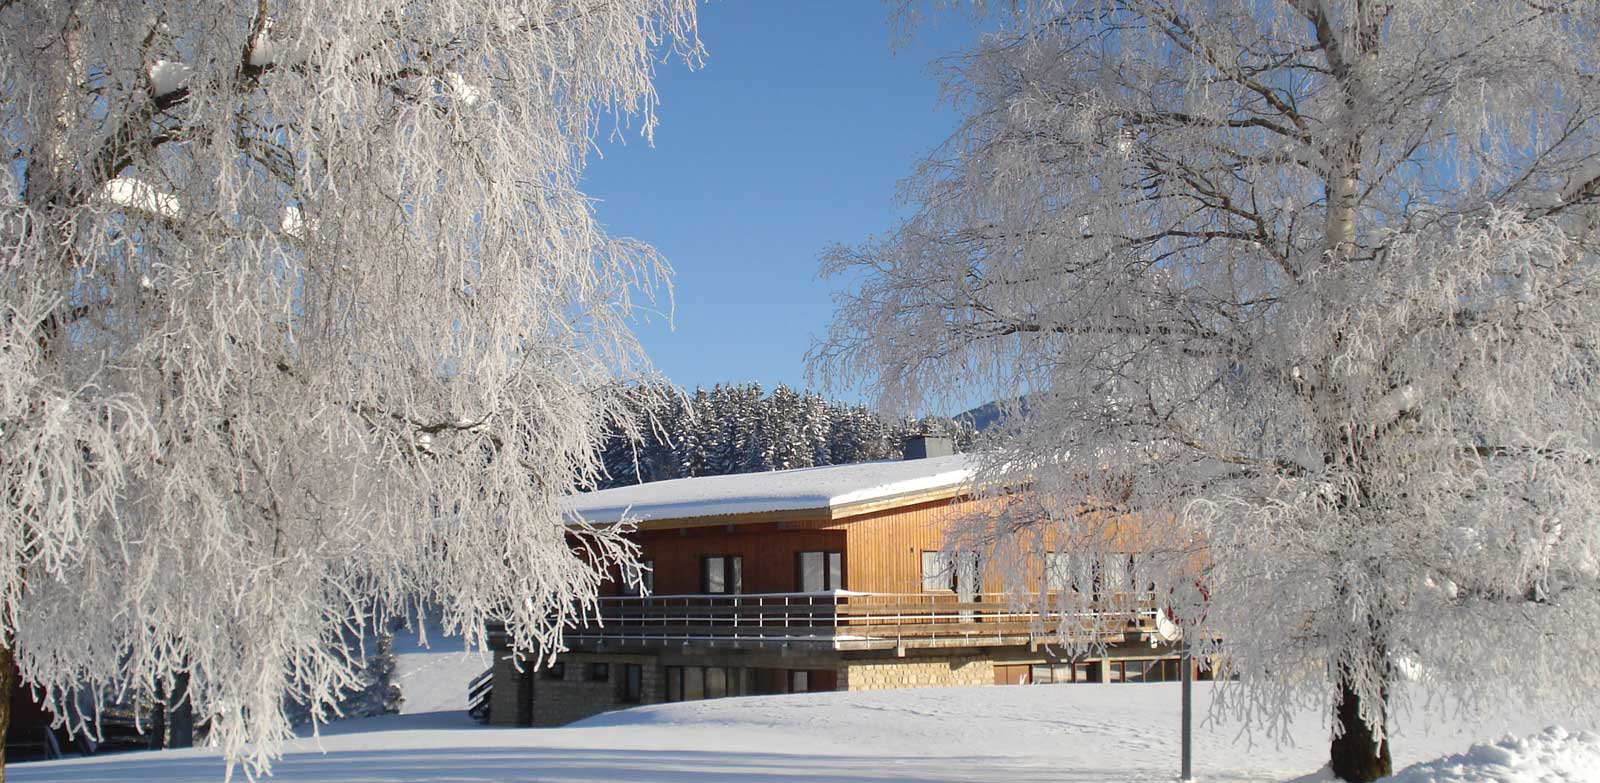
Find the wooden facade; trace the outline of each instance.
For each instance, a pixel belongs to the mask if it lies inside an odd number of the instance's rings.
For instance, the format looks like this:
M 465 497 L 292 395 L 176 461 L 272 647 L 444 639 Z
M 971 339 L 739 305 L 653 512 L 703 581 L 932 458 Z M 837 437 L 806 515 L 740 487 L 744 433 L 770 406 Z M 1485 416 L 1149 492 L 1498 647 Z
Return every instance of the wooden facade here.
M 941 549 L 947 523 L 972 503 L 958 499 L 949 499 L 881 510 L 841 520 L 847 536 L 847 553 L 854 553 L 847 571 L 847 589 L 864 592 L 897 593 L 921 592 L 921 552 Z
M 690 527 L 673 530 L 640 531 L 641 559 L 652 568 L 653 592 L 658 595 L 685 595 L 701 593 L 702 558 L 709 556 L 738 556 L 743 564 L 741 593 L 780 593 L 797 591 L 795 563 L 799 553 L 807 551 L 846 551 L 848 546 L 845 530 L 825 528 L 820 521 L 816 523 L 773 523 Z M 612 596 L 620 593 L 620 585 L 612 584 L 607 591 Z
M 522 701 L 511 706 L 515 721 L 500 715 L 495 721 L 554 725 L 625 704 L 747 694 L 928 685 L 1141 680 L 1124 672 L 1165 671 L 1176 649 L 1159 637 L 1154 610 L 1136 615 L 1042 614 L 1016 608 L 1007 596 L 982 591 L 1002 584 L 994 569 L 962 587 L 926 578 L 925 556 L 938 558 L 953 520 L 983 508 L 953 486 L 846 505 L 694 517 L 651 517 L 637 527 L 640 559 L 650 570 L 648 595 L 632 594 L 620 573 L 606 589 L 599 622 L 568 630 L 566 659 L 622 672 L 641 665 L 644 694 L 618 703 L 615 685 L 597 684 L 589 713 L 581 695 L 589 683 L 568 675 L 560 686 L 508 666 L 497 668 L 495 690 L 511 687 Z M 1037 639 L 1057 632 L 1098 641 L 1108 652 L 1096 660 L 1060 660 Z M 802 553 L 810 563 L 828 562 L 828 581 L 822 588 L 801 583 Z
M 938 497 L 831 519 L 823 509 L 781 521 L 746 521 L 714 523 L 706 519 L 688 519 L 683 527 L 668 527 L 658 521 L 637 533 L 641 561 L 650 564 L 653 575 L 653 592 L 658 595 L 688 595 L 701 593 L 701 558 L 718 555 L 742 557 L 743 566 L 742 593 L 784 593 L 801 591 L 796 569 L 798 553 L 811 551 L 838 552 L 843 555 L 844 571 L 841 589 L 860 592 L 912 593 L 921 591 L 922 553 L 941 549 L 948 524 L 974 504 L 964 497 Z M 620 576 L 605 588 L 605 595 L 623 595 Z

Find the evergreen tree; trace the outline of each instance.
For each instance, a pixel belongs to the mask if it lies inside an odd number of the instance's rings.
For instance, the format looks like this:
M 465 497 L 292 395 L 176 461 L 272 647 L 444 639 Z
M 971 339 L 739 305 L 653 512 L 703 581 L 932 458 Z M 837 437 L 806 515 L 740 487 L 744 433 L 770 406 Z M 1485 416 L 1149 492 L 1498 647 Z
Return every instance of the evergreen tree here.
M 903 439 L 918 433 L 950 436 L 958 451 L 968 449 L 976 436 L 969 422 L 940 417 L 886 421 L 863 406 L 830 402 L 818 394 L 799 391 L 781 384 L 766 396 L 758 383 L 697 388 L 690 396 L 664 386 L 637 389 L 635 407 L 605 439 L 601 457 L 607 473 L 597 485 L 600 489 L 676 478 L 769 471 L 900 458 Z

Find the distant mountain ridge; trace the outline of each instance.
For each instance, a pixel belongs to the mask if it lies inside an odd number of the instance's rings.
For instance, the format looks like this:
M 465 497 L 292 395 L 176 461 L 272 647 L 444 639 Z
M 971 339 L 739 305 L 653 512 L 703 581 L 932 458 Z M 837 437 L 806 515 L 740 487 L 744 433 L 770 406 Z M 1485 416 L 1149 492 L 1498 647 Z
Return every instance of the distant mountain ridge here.
M 982 432 L 1001 422 L 1008 413 L 1005 403 L 997 400 L 988 402 L 963 412 L 952 417 L 955 421 L 964 422 L 977 432 Z M 1027 396 L 1025 395 L 1017 400 L 1017 410 L 1008 412 L 1012 415 L 1026 415 L 1029 409 Z

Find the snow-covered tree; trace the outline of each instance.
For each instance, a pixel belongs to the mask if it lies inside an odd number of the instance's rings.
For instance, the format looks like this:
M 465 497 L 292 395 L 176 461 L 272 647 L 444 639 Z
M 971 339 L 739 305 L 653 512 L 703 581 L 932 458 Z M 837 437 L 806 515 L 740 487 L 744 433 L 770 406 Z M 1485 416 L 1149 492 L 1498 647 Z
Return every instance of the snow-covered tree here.
M 807 465 L 817 466 L 834 464 L 832 455 L 829 450 L 829 431 L 832 420 L 827 402 L 820 394 L 806 393 L 802 399 L 803 413 L 801 419 L 801 435 Z
M 961 540 L 1007 558 L 1029 554 L 1093 578 L 1113 555 L 1154 547 L 1138 566 L 1200 639 L 1220 638 L 1222 658 L 1245 686 L 1225 692 L 1234 705 L 1282 717 L 1288 704 L 1319 700 L 1335 719 L 1331 766 L 1346 781 L 1371 780 L 1390 769 L 1385 723 L 1401 669 L 1414 671 L 1469 706 L 1511 697 L 1551 710 L 1576 709 L 1600 683 L 1593 619 L 1600 611 L 1600 356 L 1600 284 L 1595 231 L 1600 215 L 1600 4 L 1587 0 L 1039 0 L 990 6 L 989 33 L 969 54 L 949 60 L 947 84 L 966 121 L 907 185 L 916 213 L 882 239 L 828 253 L 826 271 L 860 279 L 812 359 L 825 381 L 867 380 L 885 403 L 1027 394 L 1027 410 L 996 437 L 990 487 L 1031 485 L 994 518 L 974 521 Z M 1087 602 L 1092 591 L 1062 590 L 1055 600 Z
M 8 160 L 0 170 L 0 703 L 13 668 L 79 729 L 78 705 L 187 678 L 186 695 L 218 744 L 251 775 L 263 771 L 287 732 L 285 695 L 320 710 L 360 683 L 362 662 L 345 644 L 418 599 L 446 606 L 445 626 L 481 643 L 485 621 L 502 621 L 519 647 L 549 655 L 572 614 L 589 610 L 603 576 L 633 551 L 615 531 L 564 527 L 560 498 L 597 475 L 596 439 L 623 414 L 628 387 L 611 383 L 643 369 L 626 321 L 666 270 L 649 247 L 602 233 L 577 183 L 597 131 L 653 127 L 653 71 L 665 51 L 698 58 L 693 1 L 277 0 L 190 3 L 21 0 L 0 4 L 0 130 Z
M 758 383 L 740 385 L 717 385 L 710 391 L 696 389 L 692 397 L 665 385 L 633 390 L 629 396 L 637 402 L 605 438 L 599 457 L 605 472 L 596 486 L 604 488 L 686 477 L 734 474 L 900 458 L 903 440 L 913 434 L 942 434 L 951 437 L 958 450 L 966 450 L 976 435 L 970 423 L 941 417 L 901 418 L 889 423 L 863 406 L 847 407 L 781 384 L 765 397 Z

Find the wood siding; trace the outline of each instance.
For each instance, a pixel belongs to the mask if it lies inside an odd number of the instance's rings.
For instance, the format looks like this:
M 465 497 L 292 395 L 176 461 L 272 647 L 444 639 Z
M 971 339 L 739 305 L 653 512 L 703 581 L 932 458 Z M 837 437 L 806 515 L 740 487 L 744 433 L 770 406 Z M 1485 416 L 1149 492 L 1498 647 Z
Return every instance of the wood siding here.
M 880 511 L 834 522 L 846 532 L 847 541 L 845 573 L 847 587 L 854 591 L 890 593 L 921 593 L 921 552 L 941 549 L 948 523 L 954 518 L 973 509 L 972 502 L 957 500 L 942 500 Z
M 921 552 L 941 549 L 946 528 L 952 519 L 973 509 L 973 502 L 963 499 L 942 499 L 882 510 L 832 521 L 820 518 L 759 524 L 711 525 L 641 531 L 636 534 L 643 560 L 653 563 L 655 595 L 696 594 L 701 592 L 701 557 L 716 555 L 741 556 L 743 593 L 776 593 L 797 591 L 796 555 L 804 551 L 837 551 L 843 553 L 844 589 L 863 592 L 921 593 Z M 618 595 L 616 584 L 606 585 L 605 595 Z M 985 587 L 998 583 L 985 574 Z
M 846 550 L 846 533 L 842 530 L 823 529 L 825 522 L 817 521 L 645 531 L 638 534 L 642 549 L 641 558 L 653 563 L 655 593 L 659 595 L 694 594 L 701 592 L 701 558 L 710 554 L 742 557 L 742 593 L 773 593 L 797 591 L 796 556 L 801 551 L 835 551 L 844 553 L 846 589 L 857 589 L 850 582 L 849 572 L 851 557 Z M 615 594 L 615 585 L 609 585 L 608 594 Z

